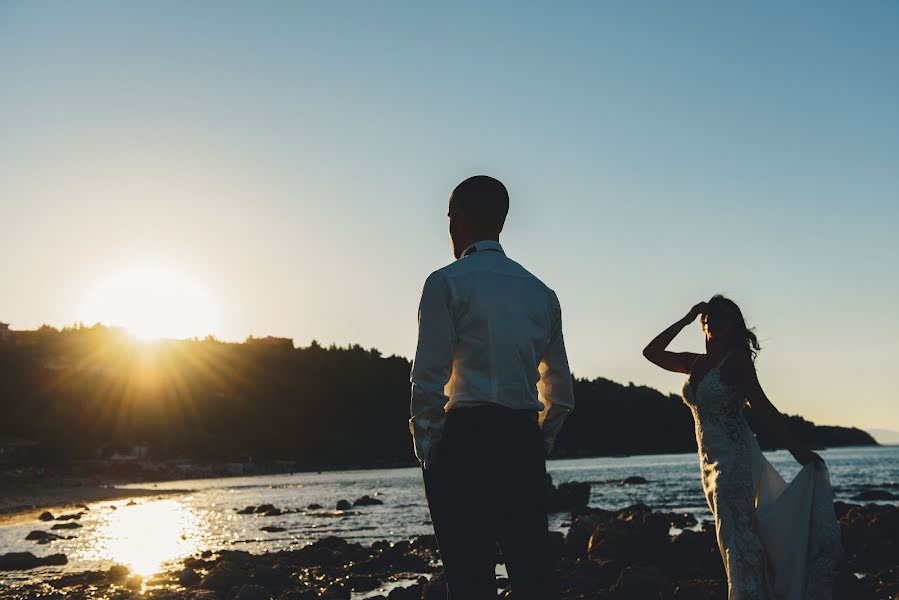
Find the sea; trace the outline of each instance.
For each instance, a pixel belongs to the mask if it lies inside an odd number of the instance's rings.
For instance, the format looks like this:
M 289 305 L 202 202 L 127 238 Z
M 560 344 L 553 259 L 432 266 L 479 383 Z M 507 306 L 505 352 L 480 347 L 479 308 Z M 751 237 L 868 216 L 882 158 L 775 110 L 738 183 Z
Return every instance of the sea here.
M 77 521 L 79 528 L 53 531 L 67 537 L 42 546 L 24 538 L 33 530 L 48 531 L 54 522 L 16 521 L 0 524 L 0 553 L 28 551 L 38 555 L 65 553 L 69 564 L 26 571 L 0 572 L 0 591 L 70 572 L 107 569 L 114 564 L 124 564 L 131 572 L 146 577 L 177 566 L 182 559 L 206 550 L 237 549 L 254 553 L 300 547 L 324 536 L 338 536 L 365 544 L 378 540 L 399 541 L 432 532 L 419 468 L 394 468 L 172 481 L 156 484 L 160 490 L 177 489 L 179 493 L 92 503 Z M 546 464 L 555 484 L 574 481 L 591 484 L 590 506 L 613 510 L 641 502 L 656 510 L 693 514 L 699 522 L 711 519 L 701 487 L 697 454 L 692 453 L 552 460 Z M 832 448 L 820 452 L 828 466 L 836 499 L 853 503 L 861 492 L 879 489 L 899 494 L 899 446 Z M 786 451 L 765 452 L 767 458 L 788 481 L 801 469 Z M 237 513 L 242 508 L 268 503 L 286 512 L 276 517 Z M 354 501 L 365 494 L 384 503 L 337 511 L 338 500 Z M 551 515 L 550 528 L 564 532 L 571 517 L 566 513 Z M 636 476 L 646 479 L 646 484 L 622 484 L 623 479 Z M 121 487 L 147 488 L 152 485 L 144 483 Z M 284 531 L 262 531 L 267 525 Z

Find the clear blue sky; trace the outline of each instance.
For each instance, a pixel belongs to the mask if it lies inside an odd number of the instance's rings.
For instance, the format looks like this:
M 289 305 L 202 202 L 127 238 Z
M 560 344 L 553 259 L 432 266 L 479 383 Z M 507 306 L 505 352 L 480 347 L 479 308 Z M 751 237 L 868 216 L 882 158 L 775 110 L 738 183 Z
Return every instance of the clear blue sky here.
M 653 368 L 639 354 L 646 341 L 700 300 L 722 291 L 740 303 L 765 345 L 758 364 L 762 382 L 779 408 L 823 423 L 899 429 L 899 316 L 899 6 L 894 2 L 715 3 L 619 2 L 426 4 L 409 2 L 108 2 L 46 3 L 0 1 L 0 210 L 5 253 L 0 265 L 0 319 L 17 328 L 73 323 L 89 291 L 110 274 L 150 261 L 186 273 L 213 296 L 221 314 L 213 333 L 228 340 L 270 334 L 365 346 L 410 357 L 414 349 L 417 297 L 426 274 L 452 260 L 446 233 L 446 198 L 456 182 L 478 172 L 496 175 L 508 185 L 513 204 L 502 240 L 508 252 L 555 288 L 562 301 L 570 358 L 576 374 L 679 390 L 681 378 Z M 677 341 L 680 348 L 701 348 L 698 324 Z

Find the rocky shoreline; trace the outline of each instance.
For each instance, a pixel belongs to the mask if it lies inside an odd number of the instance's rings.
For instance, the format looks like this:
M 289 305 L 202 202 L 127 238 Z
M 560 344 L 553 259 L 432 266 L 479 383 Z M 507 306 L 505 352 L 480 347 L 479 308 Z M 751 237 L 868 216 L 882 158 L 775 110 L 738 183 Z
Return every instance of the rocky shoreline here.
M 91 598 L 169 600 L 185 598 L 200 600 L 348 600 L 369 593 L 371 600 L 442 600 L 445 596 L 435 537 L 428 535 L 394 543 L 380 541 L 367 546 L 330 536 L 299 549 L 255 554 L 230 550 L 203 553 L 186 559 L 181 567 L 144 580 L 122 567 L 72 574 L 3 590 L 4 597 L 14 599 Z M 717 600 L 726 598 L 726 581 L 712 526 L 697 523 L 690 515 L 658 512 L 640 504 L 613 511 L 585 507 L 572 510 L 569 531 L 551 536 L 564 600 L 611 599 Z M 859 600 L 899 599 L 899 508 L 893 505 L 835 503 L 841 525 L 845 555 L 837 572 L 834 599 Z M 19 553 L 0 556 L 0 568 L 21 568 L 45 562 L 65 560 L 63 554 L 40 558 Z M 499 597 L 512 598 L 506 579 L 497 578 Z M 387 585 L 389 592 L 376 594 Z

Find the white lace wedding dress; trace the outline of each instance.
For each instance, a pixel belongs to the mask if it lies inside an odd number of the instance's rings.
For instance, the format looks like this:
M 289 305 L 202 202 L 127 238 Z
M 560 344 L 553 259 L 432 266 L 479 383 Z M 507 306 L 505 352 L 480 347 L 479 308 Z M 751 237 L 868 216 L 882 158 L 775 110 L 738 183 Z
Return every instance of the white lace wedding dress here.
M 715 519 L 718 544 L 727 573 L 729 600 L 826 600 L 832 597 L 833 570 L 841 549 L 839 526 L 834 515 L 832 490 L 827 469 L 806 465 L 788 485 L 762 454 L 756 438 L 742 415 L 744 396 L 721 380 L 720 371 L 726 357 L 697 382 L 686 381 L 682 397 L 693 413 L 703 485 L 709 507 Z

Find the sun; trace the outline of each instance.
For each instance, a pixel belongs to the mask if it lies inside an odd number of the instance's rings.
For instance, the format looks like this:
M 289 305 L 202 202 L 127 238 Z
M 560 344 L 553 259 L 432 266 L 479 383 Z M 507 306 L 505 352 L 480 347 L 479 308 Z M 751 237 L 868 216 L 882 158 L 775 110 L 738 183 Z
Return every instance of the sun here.
M 100 323 L 123 327 L 142 340 L 152 340 L 162 338 L 204 337 L 215 332 L 218 324 L 218 308 L 213 299 L 196 278 L 168 266 L 156 264 L 141 264 L 132 266 L 103 278 L 86 295 L 79 320 L 87 324 Z

